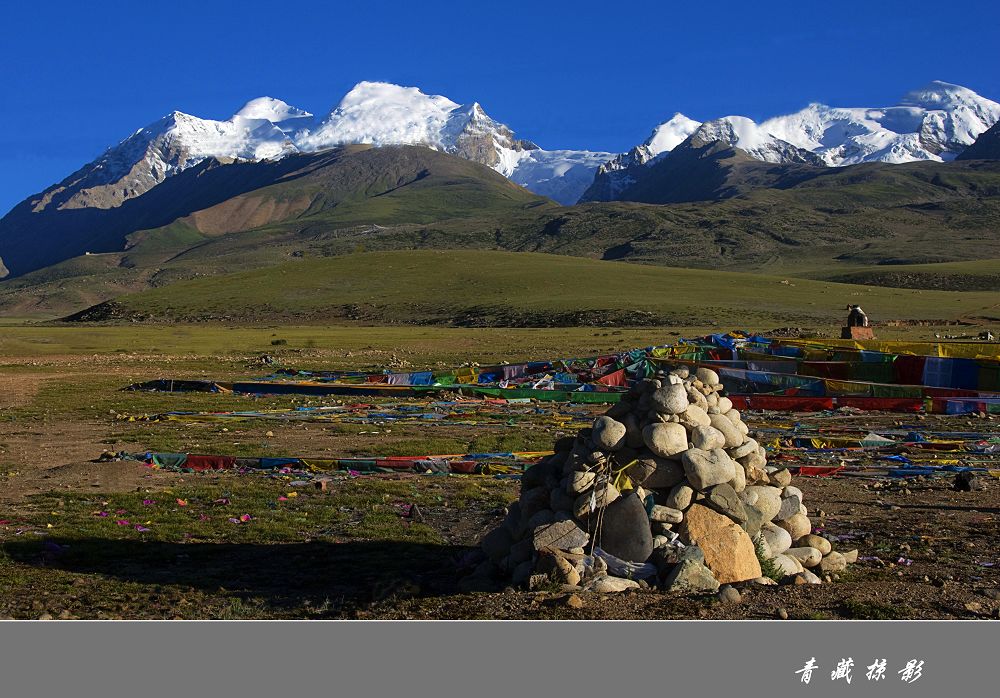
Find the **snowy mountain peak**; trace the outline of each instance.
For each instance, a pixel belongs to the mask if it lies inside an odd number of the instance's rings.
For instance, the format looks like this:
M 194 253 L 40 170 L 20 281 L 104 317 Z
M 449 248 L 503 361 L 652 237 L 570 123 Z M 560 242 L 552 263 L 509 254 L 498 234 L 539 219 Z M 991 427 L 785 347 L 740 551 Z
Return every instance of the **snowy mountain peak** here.
M 643 143 L 636 146 L 626 153 L 620 154 L 602 165 L 599 171 L 602 175 L 614 172 L 623 172 L 630 168 L 644 165 L 671 151 L 697 130 L 701 123 L 693 120 L 678 112 L 667 121 L 656 126 L 651 134 Z
M 179 124 L 192 124 L 198 122 L 205 121 L 198 117 L 176 110 L 174 110 L 140 130 L 152 131 L 158 128 L 165 130 Z
M 225 121 L 204 119 L 181 112 L 175 111 L 142 130 L 109 152 L 113 152 L 137 137 L 146 142 L 158 156 L 173 167 L 184 169 L 206 158 L 214 158 L 222 160 L 260 160 L 273 158 L 296 150 L 285 133 L 272 122 L 266 119 L 235 116 Z
M 458 104 L 443 96 L 425 94 L 415 87 L 405 87 L 388 83 L 367 81 L 356 84 L 312 133 L 306 134 L 298 140 L 304 150 L 317 150 L 350 143 L 364 143 L 377 145 L 420 144 L 439 149 L 445 146 L 442 132 L 453 111 L 459 108 Z
M 364 143 L 376 145 L 416 144 L 447 152 L 488 166 L 531 190 L 567 204 L 574 203 L 590 183 L 599 164 L 610 157 L 610 153 L 592 153 L 588 151 L 543 151 L 533 143 L 518 139 L 509 127 L 491 118 L 478 102 L 459 104 L 441 95 L 429 95 L 416 88 L 381 82 L 361 82 L 356 85 L 315 129 L 297 134 L 294 140 L 300 151 L 312 151 L 354 143 Z
M 61 209 L 86 208 L 114 208 L 127 200 L 142 195 L 167 178 L 210 158 L 226 162 L 241 160 L 259 161 L 282 157 L 298 150 L 285 132 L 270 120 L 238 114 L 225 121 L 204 119 L 175 110 L 136 132 L 60 183 L 50 188 L 32 201 L 33 210 L 40 211 L 51 206 Z M 262 106 L 255 100 L 247 105 L 276 107 L 284 102 L 276 100 Z M 294 109 L 286 106 L 285 114 Z
M 650 154 L 654 157 L 672 150 L 691 135 L 701 124 L 677 111 L 669 120 L 658 125 L 644 144 Z
M 982 102 L 983 98 L 970 89 L 957 85 L 938 80 L 934 80 L 923 87 L 909 92 L 900 100 L 900 106 L 913 106 L 926 109 L 944 109 L 961 105 L 974 105 Z
M 752 157 L 767 162 L 801 162 L 831 166 L 842 166 L 871 161 L 899 163 L 923 160 L 945 161 L 952 159 L 973 143 L 978 136 L 1000 120 L 1000 105 L 964 87 L 941 81 L 932 81 L 924 87 L 908 92 L 896 106 L 837 108 L 814 102 L 797 112 L 768 119 L 759 124 L 745 117 L 733 116 L 715 119 L 700 125 L 678 115 L 658 127 L 647 141 L 602 166 L 601 173 L 613 172 L 649 162 L 680 144 L 674 140 L 686 132 L 698 143 L 718 141 L 745 151 Z M 662 141 L 671 147 L 661 150 L 654 145 L 660 132 L 670 135 Z
M 795 163 L 822 164 L 818 158 L 806 149 L 801 148 L 770 133 L 748 117 L 740 116 L 729 116 L 702 123 L 691 136 L 689 142 L 696 146 L 717 142 L 742 150 L 755 159 L 772 163 Z
M 740 147 L 746 151 L 756 147 L 767 141 L 768 135 L 760 129 L 754 121 L 746 117 L 740 116 L 727 116 L 702 123 L 693 134 L 693 139 L 705 143 L 720 141 L 727 145 Z
M 234 118 L 239 117 L 257 120 L 266 120 L 276 124 L 292 120 L 312 118 L 312 113 L 294 107 L 279 99 L 263 96 L 249 101 L 239 110 L 234 114 Z
M 685 140 L 701 126 L 700 122 L 695 121 L 677 111 L 670 119 L 656 126 L 647 139 L 627 152 L 619 154 L 602 164 L 595 175 L 594 185 L 601 194 L 595 194 L 588 188 L 587 192 L 602 200 L 613 200 L 623 191 L 635 181 L 634 172 L 665 156 Z
M 348 92 L 333 111 L 341 111 L 363 107 L 370 110 L 408 108 L 424 113 L 435 110 L 450 111 L 460 105 L 444 96 L 424 94 L 418 87 L 410 87 L 384 82 L 360 81 Z
M 490 118 L 478 102 L 461 105 L 441 95 L 427 95 L 419 89 L 382 82 L 364 81 L 357 83 L 322 120 L 279 99 L 267 96 L 250 100 L 226 121 L 210 121 L 175 110 L 136 132 L 63 181 L 31 199 L 36 212 L 48 208 L 111 208 L 142 194 L 169 177 L 212 157 L 225 163 L 238 160 L 261 161 L 300 152 L 314 152 L 347 144 L 400 145 L 423 145 L 484 164 L 532 190 L 567 204 L 574 204 L 593 178 L 596 168 L 613 154 L 584 151 L 543 151 L 533 143 L 516 138 L 511 128 Z

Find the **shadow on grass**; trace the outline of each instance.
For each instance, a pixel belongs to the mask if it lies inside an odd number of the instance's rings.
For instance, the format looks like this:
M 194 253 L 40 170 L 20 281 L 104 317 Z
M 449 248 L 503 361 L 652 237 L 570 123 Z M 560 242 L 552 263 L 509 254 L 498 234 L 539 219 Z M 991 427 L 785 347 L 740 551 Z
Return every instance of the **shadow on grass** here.
M 99 575 L 142 584 L 189 587 L 241 597 L 258 599 L 275 608 L 293 608 L 308 604 L 333 604 L 332 610 L 344 610 L 395 597 L 438 596 L 456 593 L 458 579 L 474 547 L 390 541 L 314 542 L 279 544 L 185 543 L 115 540 L 92 538 L 65 540 L 54 538 L 44 542 L 8 542 L 3 549 L 12 561 L 39 567 Z

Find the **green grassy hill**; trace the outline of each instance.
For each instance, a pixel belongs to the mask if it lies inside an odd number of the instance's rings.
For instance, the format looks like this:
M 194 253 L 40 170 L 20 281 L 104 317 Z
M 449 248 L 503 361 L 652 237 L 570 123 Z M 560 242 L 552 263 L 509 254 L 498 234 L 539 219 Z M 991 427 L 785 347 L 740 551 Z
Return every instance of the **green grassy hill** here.
M 283 160 L 265 172 L 248 165 L 213 166 L 172 178 L 158 188 L 147 212 L 130 205 L 108 213 L 101 235 L 119 240 L 117 252 L 74 257 L 0 283 L 0 315 L 61 316 L 128 293 L 204 277 L 365 252 L 403 250 L 508 250 L 676 267 L 761 273 L 889 286 L 971 291 L 996 289 L 996 272 L 987 268 L 1000 258 L 1000 162 L 919 163 L 824 169 L 796 167 L 793 177 L 767 179 L 773 186 L 751 189 L 726 200 L 661 205 L 626 202 L 590 203 L 564 208 L 518 187 L 490 169 L 456 157 L 417 147 L 377 148 L 353 147 L 317 155 Z M 968 270 L 923 265 L 977 263 L 983 269 L 970 277 Z M 162 224 L 136 231 L 135 220 Z
M 553 202 L 525 190 L 483 165 L 418 146 L 348 146 L 316 154 L 289 156 L 276 161 L 223 164 L 209 159 L 164 181 L 146 193 L 115 208 L 49 209 L 35 213 L 29 198 L 0 219 L 0 255 L 12 275 L 23 275 L 89 252 L 118 252 L 130 245 L 130 236 L 141 231 L 156 231 L 142 237 L 151 248 L 162 248 L 159 232 L 165 232 L 166 244 L 173 248 L 199 243 L 189 235 L 177 235 L 177 226 L 209 237 L 302 220 L 298 230 L 312 225 L 389 223 L 423 223 L 445 219 L 511 213 L 530 207 L 558 207 Z
M 828 279 L 840 282 L 901 288 L 967 291 L 1000 291 L 1000 259 L 984 259 L 976 261 L 930 264 L 894 265 L 882 265 L 841 273 Z
M 636 265 L 552 255 L 490 251 L 438 251 L 422 250 L 366 253 L 288 263 L 264 269 L 177 282 L 167 287 L 128 295 L 83 314 L 84 320 L 135 319 L 154 321 L 318 322 L 352 320 L 377 323 L 448 324 L 479 326 L 658 325 L 780 326 L 841 323 L 846 303 L 861 303 L 873 320 L 954 320 L 961 317 L 1000 317 L 1000 293 L 931 291 L 870 287 L 763 275 Z

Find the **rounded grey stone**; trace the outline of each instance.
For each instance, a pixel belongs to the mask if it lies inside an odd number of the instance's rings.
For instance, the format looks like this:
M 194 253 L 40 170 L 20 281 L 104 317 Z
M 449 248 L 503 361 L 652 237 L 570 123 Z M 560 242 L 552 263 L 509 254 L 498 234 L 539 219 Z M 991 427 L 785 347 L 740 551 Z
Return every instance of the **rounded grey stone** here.
M 741 458 L 749 455 L 757 451 L 758 446 L 758 442 L 752 438 L 747 440 L 742 444 L 730 450 L 730 455 L 736 459 Z
M 782 554 L 792 546 L 792 540 L 790 534 L 785 530 L 769 522 L 761 526 L 761 532 L 772 554 L 777 555 Z
M 652 457 L 640 460 L 639 463 L 652 463 L 654 468 L 642 484 L 644 488 L 660 490 L 671 488 L 685 480 L 685 472 L 680 461 L 675 458 L 668 459 L 652 456 Z
M 735 463 L 720 448 L 710 452 L 695 448 L 687 449 L 682 455 L 681 459 L 685 475 L 693 488 L 699 490 L 704 490 L 714 485 L 725 483 L 733 479 Z M 724 458 L 720 458 L 720 453 Z
M 718 448 L 724 447 L 726 439 L 723 433 L 711 426 L 696 426 L 691 431 L 690 440 L 691 446 L 697 448 L 708 451 Z
M 600 416 L 595 419 L 592 430 L 592 438 L 595 444 L 604 451 L 616 451 L 625 445 L 624 442 L 627 430 L 625 425 L 618 421 L 608 416 Z
M 682 384 L 672 384 L 663 387 L 655 391 L 652 395 L 652 406 L 657 412 L 668 414 L 678 414 L 684 411 L 689 404 L 686 390 Z
M 753 485 L 746 488 L 748 495 L 756 498 L 751 503 L 760 510 L 767 521 L 773 520 L 780 510 L 782 505 L 780 490 L 774 487 Z
M 792 547 L 785 551 L 784 554 L 798 561 L 804 567 L 809 568 L 817 566 L 823 557 L 823 555 L 818 549 L 811 547 Z
M 683 412 L 679 416 L 682 422 L 695 426 L 711 426 L 711 421 L 710 415 L 702 408 L 695 404 L 689 404 Z
M 725 436 L 725 447 L 730 448 L 735 448 L 741 445 L 744 441 L 742 433 L 726 415 L 716 414 L 718 415 L 709 415 L 711 426 L 715 428 Z
M 741 492 L 745 489 L 747 484 L 746 477 L 746 472 L 743 466 L 737 463 L 736 462 L 734 469 L 734 478 L 729 483 L 737 493 Z
M 685 428 L 679 424 L 669 423 L 658 423 L 647 426 L 643 431 L 643 438 L 646 445 L 653 453 L 661 457 L 669 457 L 685 451 L 688 447 L 687 432 Z
M 742 601 L 742 597 L 739 591 L 731 585 L 727 584 L 720 587 L 718 592 L 717 597 L 720 602 L 737 604 Z
M 685 510 L 691 503 L 694 492 L 693 488 L 686 483 L 681 483 L 674 486 L 670 491 L 665 501 L 665 506 L 681 511 Z
M 701 367 L 697 369 L 695 376 L 704 384 L 710 386 L 718 384 L 720 382 L 718 373 L 711 369 L 706 367 Z

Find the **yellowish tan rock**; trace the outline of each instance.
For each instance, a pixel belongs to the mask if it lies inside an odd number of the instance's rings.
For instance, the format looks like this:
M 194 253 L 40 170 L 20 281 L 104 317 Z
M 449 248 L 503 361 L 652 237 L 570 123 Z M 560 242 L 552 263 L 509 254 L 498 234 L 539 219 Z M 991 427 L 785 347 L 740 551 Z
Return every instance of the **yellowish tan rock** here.
M 706 564 L 720 584 L 730 583 L 754 579 L 761 576 L 761 571 L 752 540 L 744 530 L 729 518 L 712 510 L 701 504 L 694 504 L 686 511 L 683 531 L 688 542 L 699 546 L 704 554 Z

